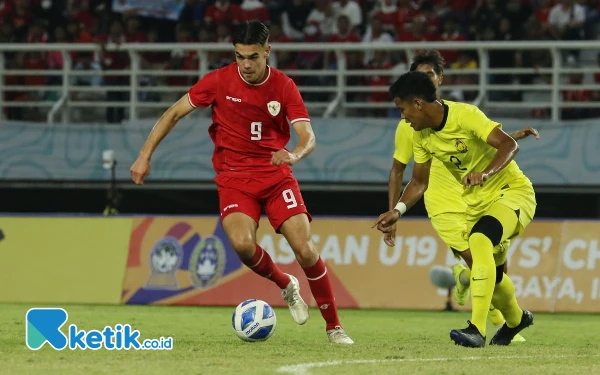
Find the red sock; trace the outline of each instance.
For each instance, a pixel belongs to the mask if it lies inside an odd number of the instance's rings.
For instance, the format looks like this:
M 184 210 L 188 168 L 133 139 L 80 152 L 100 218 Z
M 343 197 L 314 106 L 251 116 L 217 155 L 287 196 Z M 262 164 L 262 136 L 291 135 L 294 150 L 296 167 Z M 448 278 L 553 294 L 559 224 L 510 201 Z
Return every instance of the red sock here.
M 341 327 L 338 315 L 332 288 L 325 264 L 319 256 L 317 263 L 310 267 L 303 269 L 306 275 L 312 293 L 323 317 L 326 322 L 326 330 L 334 329 L 336 326 Z
M 256 250 L 254 256 L 248 261 L 244 262 L 251 270 L 261 276 L 269 279 L 276 283 L 279 288 L 282 289 L 286 288 L 290 280 L 289 276 L 279 270 L 268 253 L 257 244 L 256 245 Z

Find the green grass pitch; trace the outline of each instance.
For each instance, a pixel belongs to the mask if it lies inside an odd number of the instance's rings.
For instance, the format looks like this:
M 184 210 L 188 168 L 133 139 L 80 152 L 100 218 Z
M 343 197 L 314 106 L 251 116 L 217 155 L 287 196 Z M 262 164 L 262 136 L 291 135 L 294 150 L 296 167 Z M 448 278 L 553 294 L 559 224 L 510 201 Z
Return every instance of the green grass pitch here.
M 357 343 L 352 346 L 336 346 L 328 343 L 324 330 L 324 323 L 317 309 L 311 309 L 311 318 L 304 326 L 296 325 L 286 309 L 276 309 L 278 324 L 275 334 L 266 342 L 244 343 L 235 336 L 231 326 L 232 308 L 141 306 L 61 306 L 69 312 L 69 319 L 63 328 L 64 333 L 69 324 L 76 324 L 78 328 L 88 330 L 128 323 L 141 332 L 141 339 L 173 336 L 173 350 L 167 351 L 105 350 L 55 350 L 47 345 L 36 351 L 29 350 L 25 343 L 25 314 L 32 305 L 4 304 L 0 308 L 3 323 L 0 327 L 0 373 L 5 375 L 30 374 L 80 375 L 107 374 L 127 375 L 272 374 L 302 374 L 306 375 L 333 374 L 542 374 L 600 374 L 600 317 L 591 315 L 535 314 L 535 324 L 523 332 L 526 342 L 513 344 L 507 347 L 490 347 L 471 349 L 456 346 L 449 340 L 449 329 L 465 327 L 469 314 L 462 312 L 427 312 L 380 310 L 340 310 L 340 316 L 347 332 Z M 488 343 L 494 329 L 488 324 Z

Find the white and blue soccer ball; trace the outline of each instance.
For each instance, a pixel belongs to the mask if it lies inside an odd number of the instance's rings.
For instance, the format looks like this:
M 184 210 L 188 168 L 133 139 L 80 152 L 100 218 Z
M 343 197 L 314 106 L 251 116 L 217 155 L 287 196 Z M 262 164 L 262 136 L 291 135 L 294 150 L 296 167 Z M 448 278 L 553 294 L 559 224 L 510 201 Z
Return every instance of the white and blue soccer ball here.
M 275 331 L 276 327 L 276 317 L 275 312 L 271 306 L 262 300 L 250 299 L 239 304 L 234 311 L 232 318 L 232 325 L 235 332 L 240 339 L 247 342 L 264 341 L 271 337 Z

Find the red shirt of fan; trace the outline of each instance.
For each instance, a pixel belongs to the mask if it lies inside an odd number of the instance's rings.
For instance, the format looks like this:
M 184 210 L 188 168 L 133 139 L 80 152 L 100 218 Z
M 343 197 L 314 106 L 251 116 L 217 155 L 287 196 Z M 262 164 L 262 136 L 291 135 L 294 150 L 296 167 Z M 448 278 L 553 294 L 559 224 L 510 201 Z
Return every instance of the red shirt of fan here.
M 279 171 L 291 173 L 290 165 L 275 166 L 271 164 L 272 153 L 285 148 L 290 139 L 290 124 L 300 121 L 310 121 L 308 113 L 297 87 L 293 80 L 280 71 L 267 66 L 267 79 L 259 84 L 248 84 L 242 77 L 235 62 L 225 67 L 211 72 L 199 80 L 188 92 L 189 103 L 194 107 L 206 107 L 212 104 L 212 124 L 209 128 L 209 134 L 215 145 L 212 161 L 216 174 L 226 174 L 232 176 L 255 176 L 255 172 L 264 173 Z

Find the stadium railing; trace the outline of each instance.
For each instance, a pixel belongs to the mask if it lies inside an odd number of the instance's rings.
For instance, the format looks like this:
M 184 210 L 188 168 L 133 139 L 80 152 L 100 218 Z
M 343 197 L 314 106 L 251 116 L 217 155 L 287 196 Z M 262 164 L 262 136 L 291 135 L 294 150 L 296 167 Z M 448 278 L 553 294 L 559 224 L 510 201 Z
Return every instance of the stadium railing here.
M 598 90 L 598 85 L 593 83 L 568 84 L 567 75 L 573 73 L 591 74 L 600 72 L 599 66 L 573 66 L 567 62 L 567 54 L 574 50 L 595 53 L 600 50 L 600 41 L 570 42 L 542 41 L 524 41 L 519 42 L 445 42 L 417 43 L 278 43 L 273 46 L 275 52 L 283 51 L 296 52 L 331 52 L 335 54 L 337 63 L 325 69 L 282 70 L 289 75 L 297 77 L 309 76 L 322 78 L 314 85 L 300 85 L 299 89 L 304 94 L 317 93 L 322 98 L 316 101 L 307 100 L 307 107 L 324 117 L 345 116 L 349 109 L 393 109 L 391 101 L 371 102 L 364 98 L 359 101 L 346 101 L 346 94 L 355 93 L 387 92 L 388 86 L 349 85 L 346 81 L 349 77 L 389 76 L 391 80 L 408 69 L 358 70 L 347 69 L 347 52 L 373 52 L 379 50 L 391 52 L 404 52 L 408 61 L 413 58 L 415 50 L 428 49 L 470 51 L 477 55 L 477 69 L 445 69 L 444 92 L 459 90 L 473 93 L 470 101 L 486 109 L 496 108 L 508 111 L 547 109 L 553 121 L 559 121 L 561 108 L 600 108 L 600 102 L 563 102 L 562 90 Z M 0 116 L 4 116 L 4 108 L 47 108 L 46 122 L 54 124 L 59 114 L 61 122 L 68 123 L 71 109 L 80 109 L 117 107 L 126 109 L 128 120 L 140 119 L 140 111 L 147 108 L 164 109 L 173 103 L 172 99 L 166 100 L 164 96 L 157 100 L 147 101 L 140 97 L 140 93 L 185 93 L 190 86 L 173 86 L 162 84 L 151 86 L 142 84 L 142 78 L 175 76 L 195 78 L 205 75 L 208 71 L 210 52 L 229 52 L 233 56 L 231 44 L 178 43 L 174 44 L 122 44 L 117 47 L 106 47 L 108 51 L 117 50 L 127 52 L 130 59 L 130 69 L 95 71 L 75 70 L 72 63 L 71 52 L 102 52 L 98 44 L 0 44 L 0 84 Z M 197 70 L 152 70 L 142 66 L 141 54 L 152 52 L 171 52 L 175 50 L 196 52 L 198 59 Z M 545 51 L 550 54 L 552 63 L 548 67 L 491 68 L 489 51 L 535 51 Z M 5 53 L 34 52 L 44 52 L 57 51 L 62 54 L 63 69 L 7 69 Z M 95 86 L 75 86 L 71 80 L 75 77 L 101 76 L 126 76 L 130 78 L 128 85 L 110 86 L 103 84 Z M 8 76 L 33 76 L 60 77 L 55 85 L 32 86 L 28 85 L 5 85 Z M 95 100 L 77 100 L 70 95 L 74 92 L 97 93 L 101 96 L 108 91 L 128 93 L 127 99 L 119 101 Z M 16 91 L 25 92 L 55 92 L 55 96 L 39 95 L 40 100 L 8 101 L 3 94 Z M 548 77 L 545 82 L 522 83 L 513 78 L 524 75 L 535 75 Z M 521 100 L 507 100 L 505 95 L 490 96 L 491 92 L 521 92 Z M 456 77 L 470 75 L 474 83 L 458 84 L 448 81 L 448 77 Z M 511 75 L 509 83 L 499 84 L 494 83 L 494 77 L 499 75 Z M 277 68 L 277 54 L 272 52 L 269 63 Z

